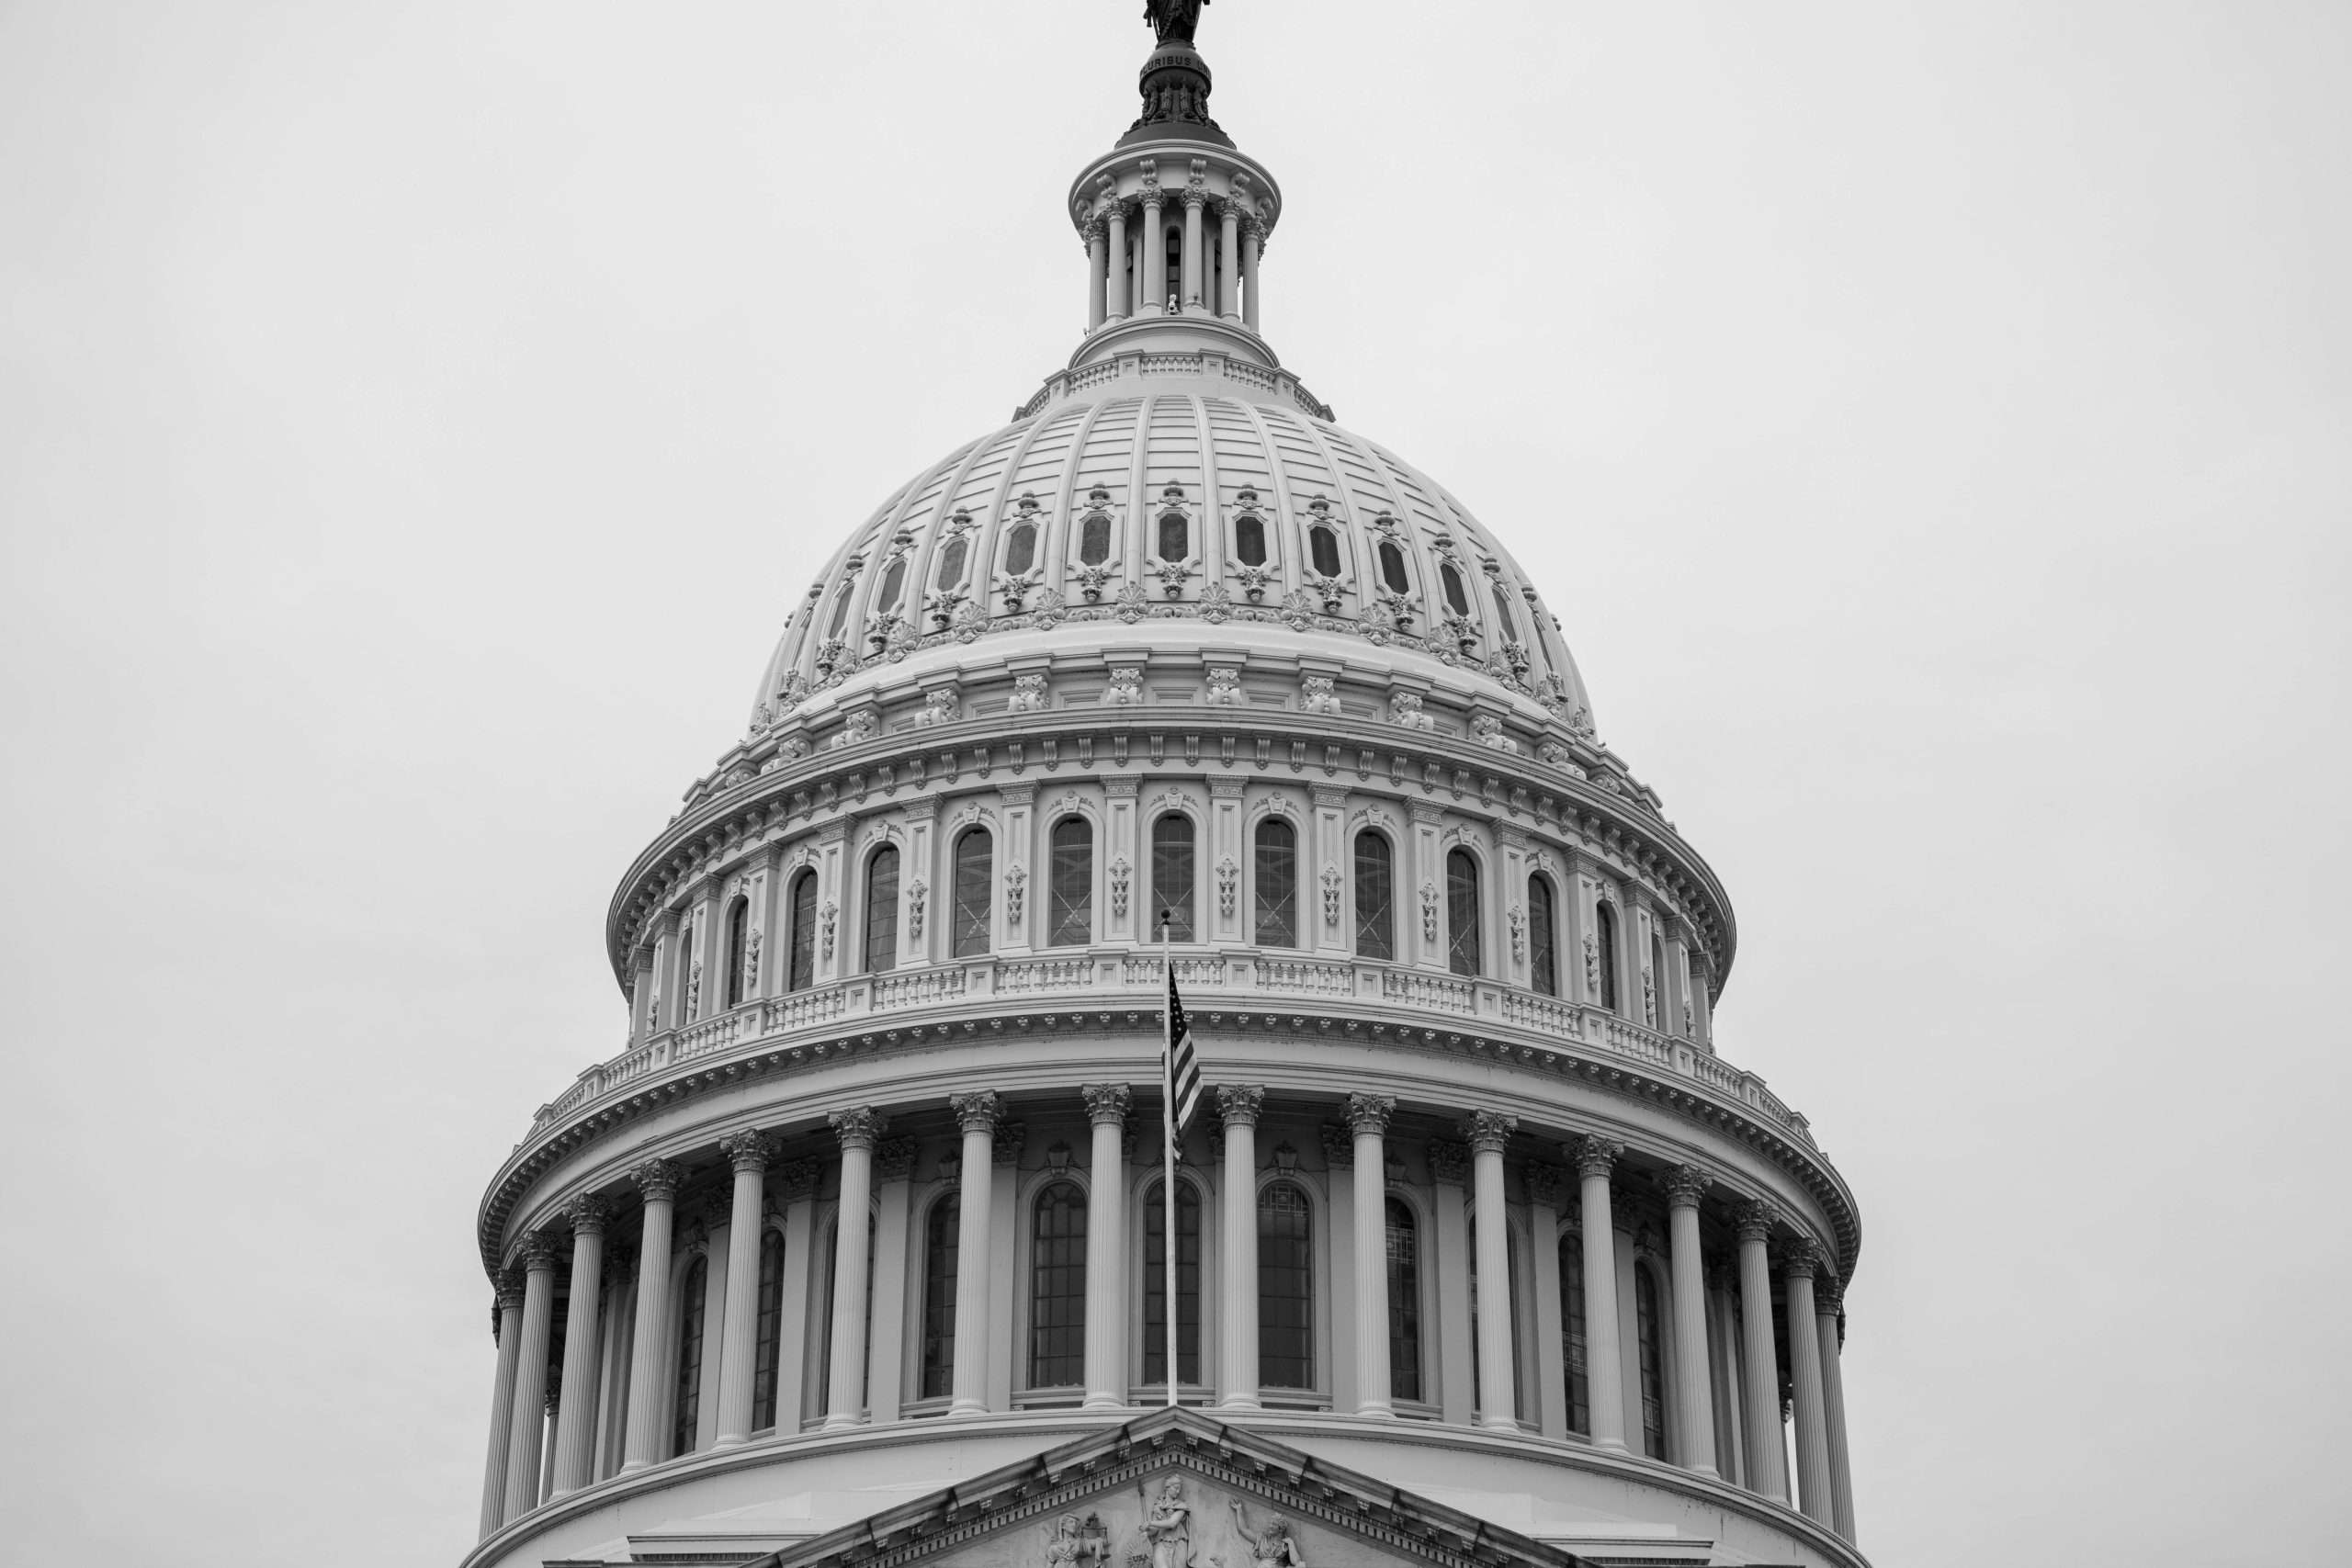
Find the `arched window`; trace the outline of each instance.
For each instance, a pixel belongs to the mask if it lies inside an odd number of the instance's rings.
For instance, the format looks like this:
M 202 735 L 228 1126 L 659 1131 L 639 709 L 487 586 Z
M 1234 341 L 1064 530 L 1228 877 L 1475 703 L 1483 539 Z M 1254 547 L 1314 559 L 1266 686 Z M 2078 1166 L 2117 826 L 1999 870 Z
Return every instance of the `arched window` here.
M 1037 532 L 1035 525 L 1026 521 L 1014 524 L 1009 531 L 1004 558 L 1004 571 L 1015 576 L 1026 572 L 1034 566 Z
M 814 1391 L 818 1407 L 824 1410 L 831 1396 L 831 1361 L 838 1265 L 838 1219 L 828 1222 L 821 1251 L 826 1263 L 819 1374 Z M 867 1227 L 865 1314 L 864 1337 L 869 1348 L 868 1364 L 861 1370 L 859 1400 L 862 1404 L 870 1391 L 872 1353 L 873 1280 L 877 1226 L 869 1220 Z
M 1509 602 L 1509 595 L 1501 580 L 1498 578 L 1491 581 L 1492 597 L 1497 615 L 1498 628 L 1502 637 L 1513 640 L 1517 638 L 1516 621 Z
M 707 1257 L 696 1256 L 687 1269 L 679 1303 L 680 1327 L 674 1389 L 672 1458 L 690 1452 L 695 1447 L 698 1427 L 707 1270 Z M 648 1260 L 648 1266 L 659 1266 L 658 1260 Z
M 1259 1315 L 1259 1382 L 1262 1387 L 1297 1389 L 1314 1386 L 1313 1266 L 1311 1246 L 1311 1213 L 1306 1194 L 1293 1183 L 1277 1180 L 1261 1190 L 1258 1206 Z
M 1456 568 L 1449 562 L 1441 563 L 1440 574 L 1444 597 L 1449 606 L 1456 615 L 1468 615 L 1469 604 L 1464 582 Z
M 1340 558 L 1337 536 L 1329 527 L 1317 525 L 1308 531 L 1310 558 L 1317 573 L 1327 578 L 1339 576 L 1340 570 Z
M 781 1233 L 763 1226 L 760 1252 L 753 1379 L 752 1430 L 759 1430 L 775 1427 L 779 1358 L 783 1348 L 781 1342 L 784 1238 Z
M 1637 1263 L 1634 1269 L 1636 1331 L 1644 1453 L 1654 1459 L 1667 1459 L 1663 1363 L 1658 1294 L 1653 1270 Z
M 922 1335 L 921 1398 L 948 1397 L 953 1393 L 953 1381 L 961 1199 L 953 1191 L 932 1205 L 925 1230 Z
M 1201 1204 L 1197 1189 L 1182 1181 L 1177 1188 L 1178 1368 L 1180 1383 L 1200 1383 Z M 1164 1183 L 1155 1181 L 1145 1198 L 1143 1380 L 1146 1384 L 1164 1384 L 1166 1381 L 1166 1205 Z
M 1108 558 L 1110 548 L 1111 521 L 1106 513 L 1096 512 L 1086 515 L 1082 522 L 1080 558 L 1082 564 L 1091 565 L 1100 564 Z
M 865 970 L 873 973 L 887 972 L 895 966 L 897 949 L 899 886 L 899 853 L 895 847 L 886 846 L 876 852 L 868 863 L 865 897 Z
M 739 897 L 730 905 L 727 929 L 727 945 L 729 956 L 725 1004 L 729 1009 L 741 1005 L 752 991 L 754 977 L 751 975 L 750 930 L 750 908 L 748 898 Z
M 1394 541 L 1383 540 L 1378 547 L 1378 556 L 1383 580 L 1391 592 L 1400 593 L 1408 592 L 1409 585 L 1403 552 Z
M 874 605 L 875 612 L 878 614 L 895 609 L 899 602 L 906 573 L 906 558 L 901 557 L 891 562 L 887 570 Z
M 1600 987 L 1600 1006 L 1615 1011 L 1619 1006 L 1617 919 L 1614 906 L 1604 900 L 1597 900 L 1595 905 L 1596 958 Z
M 1091 941 L 1091 827 L 1085 818 L 1073 816 L 1057 821 L 1052 832 L 1047 945 L 1083 945 Z
M 1087 1196 L 1074 1182 L 1057 1180 L 1043 1190 L 1035 1201 L 1032 1240 L 1029 1385 L 1035 1389 L 1083 1383 L 1086 1299 Z
M 1262 565 L 1267 558 L 1265 527 L 1261 519 L 1253 514 L 1243 514 L 1235 523 L 1235 550 L 1237 558 L 1244 564 L 1252 566 Z
M 987 829 L 974 827 L 964 831 L 955 841 L 952 927 L 953 956 L 963 957 L 985 954 L 990 950 L 993 882 L 992 837 Z
M 1398 1198 L 1385 1199 L 1386 1266 L 1391 1395 L 1394 1399 L 1419 1401 L 1422 1396 L 1418 1235 L 1417 1223 L 1410 1207 Z
M 1591 1432 L 1582 1241 L 1577 1233 L 1563 1233 L 1556 1247 L 1562 1312 L 1563 1356 L 1568 1427 L 1588 1436 Z
M 942 548 L 934 579 L 934 588 L 942 591 L 954 587 L 961 581 L 967 547 L 967 538 L 960 535 L 949 540 Z
M 1271 818 L 1260 824 L 1256 833 L 1254 890 L 1254 941 L 1261 946 L 1297 947 L 1297 860 L 1295 829 L 1284 819 Z
M 1650 941 L 1650 984 L 1645 987 L 1645 1004 L 1647 1014 L 1644 1021 L 1654 1027 L 1662 1027 L 1663 998 L 1668 977 L 1664 948 L 1654 930 Z
M 787 988 L 792 991 L 803 990 L 813 984 L 816 914 L 817 874 L 813 869 L 803 869 L 793 879 L 789 892 L 789 955 Z
M 675 945 L 676 985 L 673 993 L 677 999 L 677 1021 L 681 1025 L 692 1021 L 695 1016 L 695 948 L 693 922 L 688 919 L 681 921 Z
M 1188 520 L 1180 513 L 1168 513 L 1159 517 L 1158 528 L 1158 557 L 1164 561 L 1182 561 L 1190 554 Z
M 1531 876 L 1528 888 L 1528 937 L 1530 955 L 1530 978 L 1532 988 L 1543 995 L 1558 996 L 1555 903 L 1551 882 L 1543 875 Z
M 1396 955 L 1393 905 L 1393 848 L 1384 834 L 1367 829 L 1359 832 L 1354 842 L 1354 873 L 1355 950 L 1359 957 L 1390 962 Z
M 1155 921 L 1162 909 L 1168 914 L 1170 940 L 1182 942 L 1195 941 L 1194 908 L 1195 882 L 1195 829 L 1190 818 L 1179 812 L 1167 812 L 1155 820 L 1152 830 L 1151 896 Z
M 1458 848 L 1448 852 L 1446 863 L 1447 879 L 1448 958 L 1450 971 L 1457 975 L 1475 977 L 1481 973 L 1478 870 L 1476 860 L 1468 851 Z

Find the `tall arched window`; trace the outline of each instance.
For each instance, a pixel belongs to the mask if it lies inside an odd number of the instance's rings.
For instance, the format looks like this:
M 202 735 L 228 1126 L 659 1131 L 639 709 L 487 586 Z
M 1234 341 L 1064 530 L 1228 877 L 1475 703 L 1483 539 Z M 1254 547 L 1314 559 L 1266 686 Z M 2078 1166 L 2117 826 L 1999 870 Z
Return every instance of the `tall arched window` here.
M 1086 1300 L 1087 1196 L 1074 1182 L 1058 1179 L 1043 1190 L 1035 1201 L 1032 1239 L 1029 1385 L 1035 1389 L 1083 1383 Z
M 967 540 L 960 534 L 947 542 L 941 549 L 934 579 L 934 588 L 943 591 L 954 587 L 961 581 L 967 549 Z
M 793 879 L 789 892 L 789 955 L 787 988 L 792 991 L 803 990 L 813 984 L 815 944 L 817 875 L 813 869 L 803 869 Z
M 1091 941 L 1092 850 L 1091 823 L 1074 815 L 1057 821 L 1051 835 L 1047 945 L 1083 945 Z
M 960 1198 L 952 1192 L 933 1204 L 925 1227 L 921 1390 L 922 1399 L 946 1397 L 952 1394 L 959 1241 Z
M 899 854 L 896 847 L 885 846 L 873 855 L 867 866 L 865 897 L 865 970 L 873 973 L 886 972 L 895 967 L 897 950 L 899 887 Z
M 1107 560 L 1110 551 L 1111 522 L 1106 513 L 1096 512 L 1086 515 L 1081 524 L 1080 558 L 1082 564 L 1096 565 Z
M 1422 1396 L 1418 1234 L 1417 1224 L 1410 1207 L 1398 1198 L 1385 1199 L 1385 1231 L 1390 1377 L 1391 1393 L 1394 1399 L 1419 1401 Z
M 1459 847 L 1448 852 L 1446 863 L 1447 881 L 1448 956 L 1449 969 L 1456 975 L 1475 977 L 1481 973 L 1478 868 L 1475 857 Z
M 1383 581 L 1392 592 L 1403 593 L 1408 591 L 1409 581 L 1402 551 L 1394 542 L 1385 540 L 1379 545 L 1377 552 Z
M 1558 994 L 1557 956 L 1555 940 L 1555 901 L 1550 880 L 1541 874 L 1530 877 L 1528 891 L 1528 936 L 1530 957 L 1530 980 L 1532 988 L 1541 994 L 1554 996 Z
M 1355 950 L 1360 958 L 1392 961 L 1396 953 L 1393 901 L 1394 850 L 1385 835 L 1368 829 L 1358 833 L 1354 842 L 1354 878 Z
M 1243 514 L 1235 522 L 1235 551 L 1237 558 L 1246 565 L 1255 566 L 1263 564 L 1267 558 L 1265 525 L 1261 519 L 1253 514 Z
M 751 956 L 749 944 L 750 926 L 750 906 L 747 898 L 738 897 L 730 906 L 727 926 L 728 973 L 726 982 L 725 1006 L 729 1009 L 741 1005 L 752 992 Z
M 1339 576 L 1340 570 L 1340 557 L 1336 535 L 1330 528 L 1319 525 L 1309 529 L 1308 536 L 1310 559 L 1317 573 L 1327 578 Z
M 1161 909 L 1168 913 L 1170 940 L 1182 942 L 1195 941 L 1194 906 L 1195 887 L 1195 829 L 1190 818 L 1179 812 L 1167 812 L 1155 820 L 1152 830 L 1151 896 L 1154 921 Z
M 1178 1373 L 1180 1383 L 1200 1383 L 1201 1204 L 1197 1189 L 1182 1181 L 1177 1188 L 1177 1237 Z M 1164 1183 L 1154 1182 L 1145 1197 L 1144 1253 L 1143 1382 L 1148 1384 L 1166 1383 L 1166 1205 Z
M 826 1261 L 819 1375 L 813 1391 L 820 1409 L 823 1409 L 831 1395 L 831 1361 L 838 1265 L 838 1223 L 836 1219 L 826 1225 L 821 1255 Z M 859 1400 L 862 1404 L 870 1391 L 871 1372 L 872 1321 L 874 1306 L 873 1280 L 877 1226 L 868 1220 L 865 1267 L 866 1275 L 865 1339 L 869 1348 L 868 1364 L 861 1370 Z
M 1634 1276 L 1639 1378 L 1643 1431 L 1643 1451 L 1650 1458 L 1667 1459 L 1664 1373 L 1658 1293 L 1653 1270 L 1636 1263 Z
M 1466 616 L 1469 612 L 1469 604 L 1465 588 L 1458 570 L 1450 562 L 1441 564 L 1440 572 L 1442 590 L 1446 603 L 1456 615 Z
M 1556 1246 L 1562 1311 L 1563 1357 L 1568 1427 L 1588 1436 L 1591 1432 L 1582 1241 L 1577 1232 L 1563 1233 Z
M 753 1379 L 752 1430 L 759 1430 L 775 1427 L 779 1359 L 783 1348 L 781 1342 L 784 1238 L 780 1232 L 763 1226 L 760 1252 Z
M 1515 1405 L 1523 1391 L 1520 1378 L 1521 1347 L 1519 1336 L 1520 1305 L 1519 1297 L 1519 1252 L 1506 1230 L 1505 1246 L 1507 1274 L 1503 1288 L 1507 1295 L 1506 1314 L 1507 1337 L 1511 1351 L 1511 1377 Z M 1469 1287 L 1471 1323 L 1471 1371 L 1474 1404 L 1480 1385 L 1482 1348 L 1476 1324 L 1482 1286 L 1477 1269 L 1476 1243 L 1478 1217 L 1475 1210 L 1471 1216 L 1472 1249 L 1469 1258 Z
M 707 1269 L 707 1257 L 696 1256 L 687 1269 L 679 1302 L 680 1327 L 674 1386 L 672 1458 L 693 1451 L 698 1428 Z M 649 1260 L 649 1266 L 659 1266 L 656 1260 Z
M 1613 1012 L 1619 1006 L 1617 919 L 1614 906 L 1604 900 L 1597 900 L 1595 905 L 1596 962 L 1599 972 L 1601 1007 Z
M 1261 946 L 1297 947 L 1297 860 L 1295 829 L 1283 818 L 1271 818 L 1261 823 L 1256 833 L 1254 877 L 1254 941 Z
M 993 886 L 992 837 L 988 829 L 978 827 L 967 829 L 955 840 L 952 929 L 953 956 L 963 957 L 986 954 L 990 949 Z
M 1189 525 L 1185 516 L 1178 513 L 1168 513 L 1159 517 L 1158 527 L 1158 557 L 1164 561 L 1182 561 L 1189 556 Z
M 1008 574 L 1017 575 L 1028 572 L 1035 561 L 1037 530 L 1034 524 L 1024 521 L 1014 524 L 1009 531 L 1004 557 L 1004 570 Z
M 1668 973 L 1664 948 L 1654 930 L 1650 939 L 1650 984 L 1645 987 L 1645 1022 L 1654 1027 L 1663 1027 L 1663 998 L 1668 981 Z
M 1299 1389 L 1314 1386 L 1313 1264 L 1311 1246 L 1311 1212 L 1306 1195 L 1292 1182 L 1275 1181 L 1261 1190 L 1258 1206 L 1259 1314 L 1259 1382 L 1262 1387 Z
M 693 921 L 689 919 L 681 922 L 675 944 L 676 984 L 673 994 L 676 998 L 677 1021 L 682 1025 L 694 1021 L 695 998 L 695 944 Z

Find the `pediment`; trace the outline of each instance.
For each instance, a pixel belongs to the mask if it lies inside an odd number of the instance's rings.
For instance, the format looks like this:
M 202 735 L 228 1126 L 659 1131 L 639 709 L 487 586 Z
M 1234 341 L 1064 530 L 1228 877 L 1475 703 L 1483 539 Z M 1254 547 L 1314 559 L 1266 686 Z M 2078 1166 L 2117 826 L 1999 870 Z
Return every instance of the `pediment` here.
M 1573 1555 L 1192 1410 L 1156 1412 L 789 1548 L 744 1568 L 1581 1568 Z

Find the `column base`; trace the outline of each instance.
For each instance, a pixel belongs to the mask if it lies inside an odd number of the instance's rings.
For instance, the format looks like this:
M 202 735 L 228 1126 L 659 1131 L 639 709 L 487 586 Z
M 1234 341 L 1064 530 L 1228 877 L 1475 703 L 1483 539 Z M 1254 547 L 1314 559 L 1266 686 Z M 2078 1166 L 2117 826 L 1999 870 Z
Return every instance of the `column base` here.
M 721 1434 L 714 1441 L 712 1447 L 714 1451 L 744 1445 L 749 1441 L 748 1435 Z
M 1125 1402 L 1116 1396 L 1106 1393 L 1088 1395 L 1080 1408 L 1089 1411 L 1120 1411 L 1126 1408 Z
M 1386 1402 L 1361 1404 L 1352 1414 L 1359 1416 L 1384 1419 L 1396 1419 L 1396 1412 L 1392 1404 Z
M 854 1415 L 829 1415 L 820 1430 L 825 1432 L 831 1432 L 856 1429 L 866 1424 L 862 1416 Z
M 974 1401 L 956 1401 L 952 1403 L 946 1414 L 950 1416 L 979 1416 L 990 1414 L 985 1403 Z
M 1714 1466 L 1711 1464 L 1702 1465 L 1687 1465 L 1682 1467 L 1690 1473 L 1708 1478 L 1720 1480 L 1724 1479 Z
M 1522 1430 L 1516 1418 L 1511 1418 L 1480 1416 L 1476 1422 L 1476 1426 L 1483 1429 L 1513 1432 L 1519 1432 Z
M 648 1460 L 639 1459 L 627 1461 L 616 1473 L 624 1476 L 641 1472 L 653 1467 L 654 1461 Z
M 1263 1407 L 1256 1396 L 1233 1396 L 1220 1400 L 1216 1407 L 1221 1410 L 1252 1412 L 1261 1411 Z
M 1630 1453 L 1628 1446 L 1622 1438 L 1594 1438 L 1591 1443 L 1592 1447 L 1602 1451 L 1620 1453 Z

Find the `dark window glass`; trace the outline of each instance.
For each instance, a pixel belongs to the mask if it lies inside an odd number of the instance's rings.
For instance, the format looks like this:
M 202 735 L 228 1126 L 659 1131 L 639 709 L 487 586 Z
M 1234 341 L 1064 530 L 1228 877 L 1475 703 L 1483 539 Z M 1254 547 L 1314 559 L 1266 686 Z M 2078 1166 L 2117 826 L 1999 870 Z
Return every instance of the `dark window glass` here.
M 781 1350 L 781 1313 L 784 1253 L 784 1238 L 778 1231 L 763 1228 L 760 1257 L 756 1324 L 752 1430 L 765 1429 L 776 1425 L 777 1371 Z
M 1170 298 L 1177 296 L 1181 287 L 1182 272 L 1182 230 L 1172 227 L 1168 232 L 1166 249 L 1166 284 Z M 1165 300 L 1152 302 L 1157 307 L 1163 307 Z
M 1482 1348 L 1476 1325 L 1480 1286 L 1476 1264 L 1476 1239 L 1477 1218 L 1475 1213 L 1472 1217 L 1472 1251 L 1470 1257 L 1471 1369 L 1474 1405 L 1477 1400 L 1476 1391 L 1480 1386 Z M 1512 1371 L 1515 1381 L 1519 1347 L 1517 1334 L 1517 1254 L 1506 1233 L 1507 1278 L 1505 1282 L 1507 1335 L 1512 1352 Z
M 1643 1021 L 1655 1027 L 1662 1026 L 1664 1008 L 1663 998 L 1668 974 L 1663 947 L 1657 936 L 1653 934 L 1650 944 L 1651 953 L 1651 985 L 1647 994 L 1652 999 L 1650 1005 L 1655 1015 Z
M 1569 1428 L 1581 1434 L 1590 1434 L 1589 1366 L 1582 1244 L 1578 1234 L 1562 1234 L 1556 1247 L 1562 1304 L 1563 1359 Z
M 878 613 L 894 609 L 898 604 L 906 572 L 906 560 L 902 558 L 892 562 L 887 570 L 875 606 L 875 612 Z
M 1419 1282 L 1418 1229 L 1412 1211 L 1403 1201 L 1391 1197 L 1385 1201 L 1386 1260 L 1391 1396 L 1403 1401 L 1422 1399 Z
M 1639 1376 L 1644 1451 L 1649 1458 L 1667 1459 L 1662 1352 L 1657 1290 L 1652 1270 L 1638 1264 L 1634 1268 Z
M 1195 828 L 1188 817 L 1170 811 L 1154 822 L 1152 835 L 1151 895 L 1155 921 L 1162 909 L 1167 913 L 1170 940 L 1182 942 L 1195 941 L 1194 913 L 1195 863 Z
M 804 869 L 794 878 L 789 894 L 790 920 L 788 990 L 797 991 L 808 987 L 813 982 L 815 942 L 817 876 L 815 871 Z
M 1178 561 L 1186 558 L 1189 553 L 1187 519 L 1180 513 L 1163 514 L 1159 523 L 1159 558 L 1165 561 Z
M 673 1402 L 673 1458 L 691 1451 L 695 1444 L 698 1422 L 707 1271 L 707 1258 L 697 1256 L 685 1274 L 679 1308 L 682 1315 Z
M 960 1198 L 953 1192 L 933 1204 L 926 1225 L 923 1300 L 921 1398 L 945 1397 L 952 1394 L 959 1242 Z
M 1306 1195 L 1294 1184 L 1277 1181 L 1261 1190 L 1258 1205 L 1259 1302 L 1259 1382 L 1263 1387 L 1300 1389 L 1314 1386 L 1311 1213 Z
M 1618 1008 L 1617 941 L 1617 921 L 1613 905 L 1598 899 L 1595 906 L 1597 947 L 1596 957 L 1600 985 L 1600 1005 L 1613 1011 Z
M 965 537 L 959 536 L 949 541 L 941 551 L 934 583 L 936 589 L 944 590 L 955 586 L 962 578 L 967 546 Z
M 834 605 L 827 633 L 828 638 L 841 636 L 844 628 L 851 606 L 854 592 L 854 581 L 844 583 L 836 594 Z
M 694 1017 L 692 1007 L 695 998 L 694 971 L 695 966 L 693 923 L 689 920 L 681 923 L 676 944 L 676 976 L 677 1018 L 680 1024 L 691 1022 Z
M 1295 830 L 1285 820 L 1270 819 L 1261 824 L 1256 834 L 1254 892 L 1254 941 L 1263 946 L 1290 947 L 1297 946 L 1297 863 Z
M 987 953 L 990 948 L 993 882 L 992 837 L 986 829 L 973 828 L 957 837 L 955 852 L 953 925 L 953 953 L 959 958 Z
M 1087 1196 L 1072 1182 L 1057 1180 L 1038 1194 L 1034 1212 L 1030 1335 L 1029 1385 L 1041 1388 L 1080 1384 L 1084 1382 Z
M 748 899 L 738 898 L 730 910 L 729 928 L 729 955 L 727 1004 L 730 1009 L 739 1005 L 756 991 L 757 976 L 752 972 L 752 961 L 750 945 L 750 908 Z
M 1010 530 L 1005 554 L 1004 570 L 1011 574 L 1026 573 L 1034 563 L 1037 530 L 1033 524 L 1020 522 Z
M 1356 952 L 1360 957 L 1390 962 L 1395 956 L 1393 902 L 1393 848 L 1384 835 L 1366 829 L 1357 835 L 1354 848 Z
M 865 905 L 865 969 L 869 972 L 886 972 L 896 966 L 899 888 L 899 854 L 895 847 L 886 847 L 876 852 L 868 863 Z
M 1503 637 L 1515 640 L 1517 636 L 1515 617 L 1511 610 L 1505 586 L 1498 579 L 1492 582 L 1492 596 L 1498 618 L 1498 629 Z
M 831 1359 L 837 1265 L 838 1223 L 828 1223 L 822 1252 L 827 1260 L 819 1375 L 814 1393 L 820 1409 L 825 1409 L 831 1397 Z M 862 1371 L 860 1386 L 861 1404 L 870 1390 L 873 1300 L 872 1283 L 876 1226 L 869 1222 L 867 1229 L 865 1340 L 869 1348 L 868 1364 Z
M 1265 528 L 1262 521 L 1254 514 L 1245 514 L 1237 520 L 1235 527 L 1235 547 L 1237 558 L 1245 565 L 1262 565 L 1267 558 Z
M 1408 583 L 1403 553 L 1394 542 L 1383 541 L 1377 548 L 1383 579 L 1390 591 L 1400 593 L 1408 591 Z
M 1107 514 L 1096 513 L 1088 515 L 1082 522 L 1080 558 L 1083 564 L 1091 565 L 1100 564 L 1108 558 L 1111 525 Z
M 1470 610 L 1465 589 L 1458 571 L 1451 563 L 1441 564 L 1441 579 L 1445 599 L 1455 615 L 1466 615 Z
M 1178 1352 L 1180 1382 L 1196 1384 L 1201 1381 L 1200 1359 L 1201 1205 L 1196 1189 L 1181 1181 L 1177 1190 Z M 1146 1197 L 1145 1248 L 1144 1382 L 1163 1385 L 1166 1382 L 1166 1218 L 1164 1184 L 1155 1182 Z
M 1530 878 L 1528 892 L 1528 908 L 1531 987 L 1542 995 L 1558 995 L 1557 956 L 1555 948 L 1554 897 L 1549 880 L 1540 875 Z
M 1478 873 L 1475 858 L 1465 850 L 1456 849 L 1449 852 L 1446 863 L 1447 879 L 1448 962 L 1452 973 L 1474 977 L 1481 973 Z
M 1091 941 L 1091 826 L 1082 818 L 1069 817 L 1057 821 L 1052 832 L 1048 945 L 1083 945 Z
M 1340 559 L 1337 537 L 1330 528 L 1317 526 L 1309 530 L 1310 558 L 1317 573 L 1326 577 L 1337 577 L 1340 570 Z

